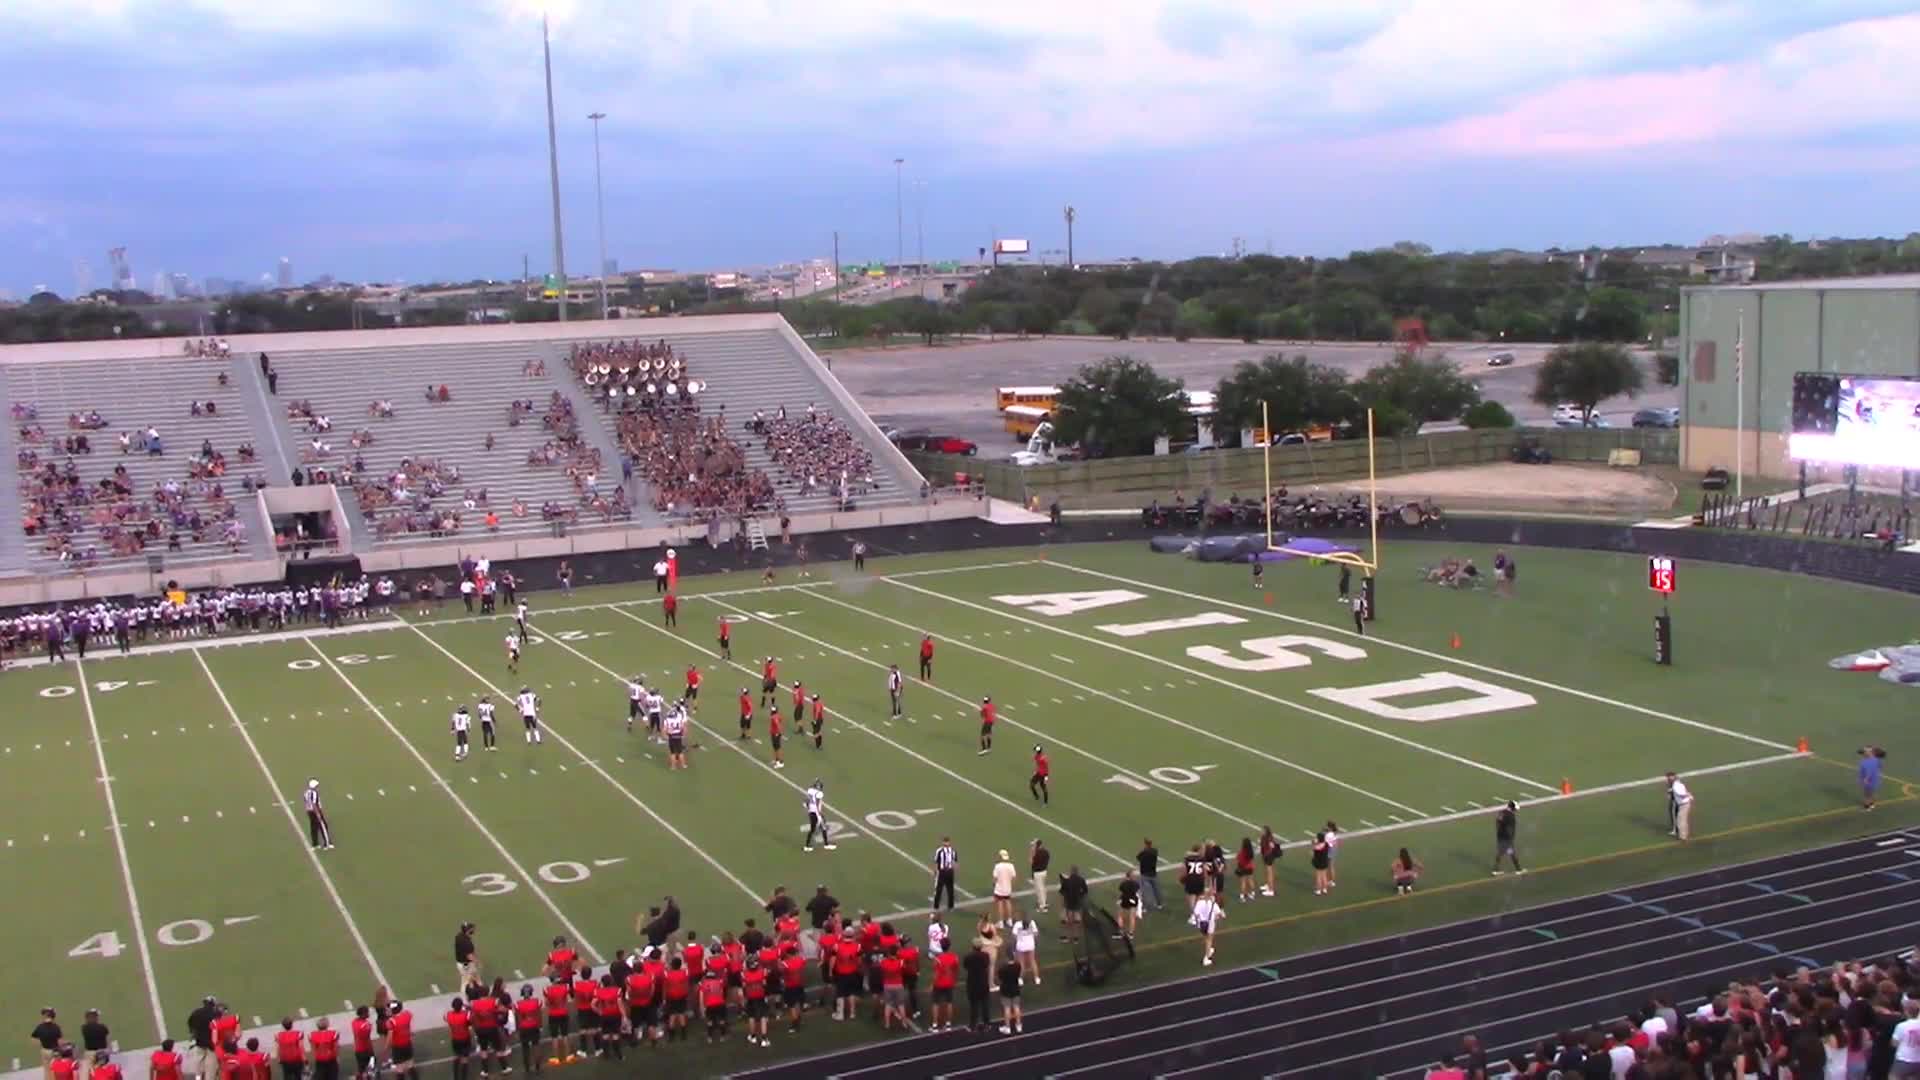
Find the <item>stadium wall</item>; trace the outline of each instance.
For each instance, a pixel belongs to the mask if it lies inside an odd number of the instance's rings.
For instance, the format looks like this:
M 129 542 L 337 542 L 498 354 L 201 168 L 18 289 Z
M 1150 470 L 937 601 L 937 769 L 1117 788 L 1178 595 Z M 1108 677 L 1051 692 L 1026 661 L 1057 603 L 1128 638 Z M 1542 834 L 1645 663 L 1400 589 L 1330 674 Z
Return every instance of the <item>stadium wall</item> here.
M 1733 471 L 1739 452 L 1736 440 L 1736 385 L 1744 383 L 1743 443 L 1746 475 L 1782 479 L 1797 477 L 1799 465 L 1787 456 L 1793 375 L 1804 370 L 1894 376 L 1920 376 L 1920 280 L 1903 274 L 1895 277 L 1682 289 L 1680 300 L 1680 369 L 1683 408 L 1682 463 L 1693 472 L 1716 466 Z M 1898 477 L 1863 476 L 1864 482 L 1898 486 Z M 1819 479 L 1837 479 L 1837 468 L 1809 469 Z M 1736 379 L 1736 340 L 1744 360 L 1744 380 Z

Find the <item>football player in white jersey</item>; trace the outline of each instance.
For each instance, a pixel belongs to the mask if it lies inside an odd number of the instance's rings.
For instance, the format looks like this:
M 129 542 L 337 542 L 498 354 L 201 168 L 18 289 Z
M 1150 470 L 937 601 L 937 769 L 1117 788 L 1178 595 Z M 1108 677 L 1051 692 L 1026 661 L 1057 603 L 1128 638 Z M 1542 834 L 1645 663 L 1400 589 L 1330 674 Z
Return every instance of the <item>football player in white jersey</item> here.
M 802 795 L 808 819 L 808 829 L 805 841 L 804 851 L 813 851 L 813 841 L 816 831 L 820 836 L 827 851 L 836 850 L 837 845 L 833 843 L 824 814 L 824 782 L 816 777 Z
M 646 698 L 647 723 L 651 741 L 657 743 L 663 741 L 662 729 L 665 704 L 663 695 L 657 690 L 648 690 Z
M 626 721 L 626 729 L 630 734 L 633 729 L 634 720 L 642 713 L 647 693 L 643 678 L 637 675 L 628 681 L 627 688 L 629 706 Z
M 488 696 L 482 696 L 477 705 L 478 718 L 481 728 L 481 738 L 483 746 L 488 752 L 497 751 L 495 723 L 495 707 Z
M 527 743 L 537 745 L 543 741 L 539 720 L 539 698 L 528 687 L 524 686 L 517 696 L 517 705 L 522 718 Z
M 523 600 L 517 603 L 515 615 L 517 630 L 521 639 L 525 641 L 529 635 L 528 622 L 529 608 L 527 603 Z
M 505 638 L 505 644 L 507 656 L 507 662 L 510 673 L 517 673 L 517 666 L 520 658 L 521 646 L 521 638 L 510 631 Z
M 887 677 L 887 686 L 890 699 L 891 711 L 891 718 L 900 719 L 903 714 L 902 700 L 903 694 L 903 679 L 897 665 L 890 665 Z
M 672 769 L 687 769 L 685 737 L 688 721 L 686 710 L 683 703 L 675 706 L 664 718 L 663 725 L 669 756 L 669 764 Z
M 454 741 L 454 758 L 456 762 L 465 760 L 469 751 L 469 733 L 471 725 L 471 718 L 466 705 L 460 705 L 451 716 L 450 726 Z

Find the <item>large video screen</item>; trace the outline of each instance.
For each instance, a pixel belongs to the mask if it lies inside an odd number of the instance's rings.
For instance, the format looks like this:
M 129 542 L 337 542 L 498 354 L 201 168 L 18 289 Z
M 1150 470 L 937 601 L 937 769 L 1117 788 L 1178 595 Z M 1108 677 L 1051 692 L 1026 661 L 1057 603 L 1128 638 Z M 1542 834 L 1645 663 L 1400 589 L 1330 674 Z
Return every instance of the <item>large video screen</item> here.
M 1815 373 L 1795 375 L 1789 452 L 1794 459 L 1920 470 L 1920 378 L 1894 378 Z

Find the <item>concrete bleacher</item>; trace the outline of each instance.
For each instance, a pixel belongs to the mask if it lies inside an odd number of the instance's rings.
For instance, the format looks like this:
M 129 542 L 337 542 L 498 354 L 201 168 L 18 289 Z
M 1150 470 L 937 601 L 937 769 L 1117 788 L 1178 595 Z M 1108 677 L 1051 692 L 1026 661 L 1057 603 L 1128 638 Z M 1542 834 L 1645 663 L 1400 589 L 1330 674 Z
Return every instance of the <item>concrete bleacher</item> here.
M 853 407 L 826 384 L 829 376 L 799 353 L 788 337 L 772 327 L 685 333 L 661 333 L 674 325 L 670 322 L 637 322 L 620 328 L 627 332 L 551 342 L 549 373 L 572 378 L 566 359 L 572 344 L 613 340 L 666 341 L 686 364 L 692 377 L 708 384 L 698 398 L 703 416 L 725 411 L 727 433 L 743 447 L 749 465 L 767 472 L 790 514 L 826 512 L 838 509 L 836 499 L 825 486 L 801 496 L 798 483 L 786 477 L 770 459 L 762 439 L 745 429 L 757 409 L 772 417 L 784 405 L 791 420 L 803 417 L 810 402 L 821 414 L 835 417 L 865 444 L 874 459 L 874 490 L 853 500 L 859 509 L 878 509 L 918 502 L 920 478 Z M 610 433 L 614 422 L 597 397 L 593 413 Z
M 84 483 L 95 486 L 123 464 L 131 477 L 135 502 L 150 502 L 155 485 L 168 479 L 188 483 L 190 460 L 197 456 L 205 439 L 226 457 L 227 473 L 219 480 L 226 498 L 235 504 L 247 537 L 245 550 L 257 555 L 268 550 L 271 537 L 254 498 L 243 490 L 243 478 L 263 479 L 266 471 L 259 463 L 241 463 L 238 446 L 254 438 L 239 385 L 219 386 L 218 375 L 232 371 L 229 360 L 167 357 L 135 359 L 87 359 L 8 365 L 5 388 L 8 403 L 36 406 L 47 439 L 36 447 L 42 467 L 49 460 L 64 469 L 68 457 L 58 445 L 69 432 L 68 415 L 97 408 L 109 426 L 87 433 L 93 452 L 72 458 Z M 76 554 L 97 546 L 99 560 L 87 569 L 104 570 L 147 564 L 151 556 L 171 564 L 231 558 L 216 517 L 204 500 L 189 500 L 209 522 L 204 541 L 196 542 L 182 529 L 182 550 L 168 551 L 165 534 L 139 555 L 114 557 L 87 513 L 82 512 L 70 546 Z M 84 569 L 78 561 L 64 563 L 45 550 L 45 535 L 25 538 L 25 569 L 37 573 L 58 573 Z M 164 453 L 155 456 L 138 449 L 123 455 L 119 450 L 119 433 L 143 431 L 150 424 L 160 433 Z M 20 534 L 26 496 L 20 485 L 33 470 L 18 468 L 9 454 L 17 491 L 0 526 Z M 192 416 L 189 403 L 197 400 L 217 403 L 214 416 Z M 29 446 L 17 437 L 21 422 L 9 419 L 15 451 Z
M 433 504 L 438 509 L 460 509 L 466 490 L 487 491 L 487 506 L 461 515 L 460 538 L 544 535 L 552 528 L 540 515 L 540 507 L 549 501 L 576 508 L 580 502 L 561 464 L 528 465 L 527 454 L 552 438 L 541 420 L 552 391 L 563 388 L 564 371 L 536 377 L 525 374 L 525 364 L 544 355 L 540 342 L 439 343 L 271 352 L 271 361 L 278 375 L 278 395 L 270 400 L 288 459 L 300 467 L 311 439 L 305 419 L 286 416 L 287 404 L 301 399 L 332 420 L 330 457 L 316 463 L 336 472 L 359 455 L 366 462 L 368 480 L 392 474 L 403 457 L 438 460 L 458 465 L 462 479 Z M 598 490 L 607 495 L 620 480 L 618 459 L 607 460 L 605 448 Z M 507 422 L 510 402 L 531 399 L 536 411 L 511 428 Z M 427 531 L 375 538 L 377 546 L 432 540 Z M 376 399 L 390 400 L 396 414 L 390 418 L 371 417 L 368 406 Z M 353 431 L 367 429 L 376 441 L 356 452 L 349 443 Z M 429 404 L 425 390 L 445 384 L 452 400 Z M 582 507 L 578 529 L 604 525 L 601 516 Z M 488 507 L 499 517 L 498 533 L 489 532 L 483 522 Z M 650 523 L 637 498 L 633 525 Z M 512 514 L 516 499 L 528 508 L 524 518 Z M 384 518 L 403 511 L 385 507 L 375 513 Z M 483 448 L 487 434 L 495 436 L 494 450 Z M 583 431 L 591 431 L 592 417 L 581 417 Z

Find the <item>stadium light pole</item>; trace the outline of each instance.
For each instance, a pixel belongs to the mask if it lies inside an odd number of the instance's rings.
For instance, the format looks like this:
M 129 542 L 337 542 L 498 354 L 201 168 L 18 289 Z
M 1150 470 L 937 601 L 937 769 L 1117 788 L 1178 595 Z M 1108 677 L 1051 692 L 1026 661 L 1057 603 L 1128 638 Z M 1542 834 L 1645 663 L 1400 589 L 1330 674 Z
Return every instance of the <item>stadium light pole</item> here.
M 557 284 L 558 320 L 563 322 L 567 321 L 567 293 L 557 159 L 557 144 L 552 85 L 550 40 L 547 15 L 543 12 L 542 24 L 546 103 L 549 141 L 550 191 L 553 222 L 554 272 Z
M 916 178 L 916 220 L 917 248 L 916 261 L 919 274 L 921 299 L 926 299 L 927 264 L 925 259 L 924 238 L 924 217 L 926 180 Z
M 604 214 L 600 142 L 600 121 L 607 117 L 603 112 L 595 111 L 587 117 L 593 122 L 594 132 L 597 223 L 599 257 L 600 313 L 602 321 L 609 319 L 609 311 L 607 281 L 607 258 L 605 253 Z
M 905 160 L 903 157 L 897 157 L 893 160 L 896 167 L 896 232 L 897 238 L 896 267 L 904 270 L 904 232 L 902 168 Z

